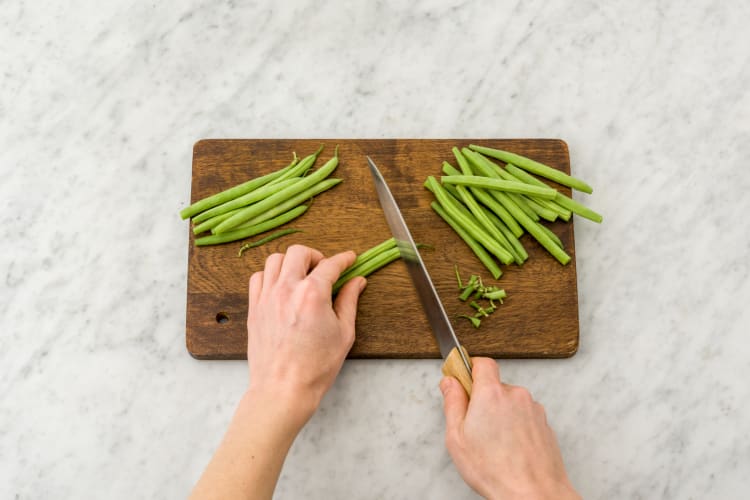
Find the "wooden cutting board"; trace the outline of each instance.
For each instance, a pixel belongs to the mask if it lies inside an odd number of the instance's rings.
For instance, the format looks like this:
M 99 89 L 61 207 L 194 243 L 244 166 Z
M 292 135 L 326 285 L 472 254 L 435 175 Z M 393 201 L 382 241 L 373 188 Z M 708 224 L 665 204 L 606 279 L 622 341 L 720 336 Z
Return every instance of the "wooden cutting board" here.
M 342 178 L 345 182 L 318 196 L 306 214 L 285 226 L 303 230 L 237 256 L 240 242 L 210 247 L 195 247 L 192 230 L 189 235 L 186 337 L 188 351 L 198 359 L 246 359 L 247 283 L 252 272 L 262 269 L 266 257 L 297 243 L 317 248 L 327 255 L 350 249 L 359 253 L 390 237 L 364 157 L 370 155 L 384 175 L 416 240 L 434 247 L 420 252 L 461 342 L 473 356 L 554 358 L 572 356 L 578 348 L 579 326 L 573 222 L 544 223 L 560 237 L 573 260 L 563 267 L 527 234 L 521 239 L 530 257 L 522 267 L 505 265 L 498 284 L 509 294 L 504 304 L 477 329 L 456 315 L 472 313 L 468 304 L 460 301 L 453 267 L 457 263 L 462 275 L 480 274 L 488 284 L 496 282 L 460 238 L 429 208 L 433 197 L 422 185 L 428 175 L 441 176 L 441 163 L 446 160 L 456 165 L 450 149 L 474 143 L 522 154 L 569 173 L 569 156 L 566 143 L 556 139 L 500 139 L 254 140 L 201 140 L 194 145 L 191 202 L 289 164 L 294 150 L 301 158 L 326 145 L 316 165 L 322 165 L 339 145 L 340 165 L 331 177 Z M 368 287 L 360 298 L 354 343 L 349 358 L 439 358 L 439 351 L 403 263 L 398 261 L 368 278 Z M 554 185 L 569 196 L 570 189 Z

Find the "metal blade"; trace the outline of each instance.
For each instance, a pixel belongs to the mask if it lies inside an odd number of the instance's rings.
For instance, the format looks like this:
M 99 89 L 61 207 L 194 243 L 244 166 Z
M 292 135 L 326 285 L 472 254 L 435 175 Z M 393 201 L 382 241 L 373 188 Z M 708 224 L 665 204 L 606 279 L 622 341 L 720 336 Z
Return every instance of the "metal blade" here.
M 454 347 L 456 347 L 470 375 L 471 367 L 463 352 L 450 322 L 424 264 L 414 241 L 395 200 L 382 175 L 372 159 L 368 156 L 369 167 L 374 180 L 378 196 L 387 221 L 408 270 L 439 346 L 441 354 L 445 359 Z

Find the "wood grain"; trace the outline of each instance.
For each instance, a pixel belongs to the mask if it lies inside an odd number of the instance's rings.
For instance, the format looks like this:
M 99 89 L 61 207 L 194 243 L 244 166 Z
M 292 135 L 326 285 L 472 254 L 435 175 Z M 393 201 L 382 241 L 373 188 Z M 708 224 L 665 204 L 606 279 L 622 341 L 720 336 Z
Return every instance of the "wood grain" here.
M 433 196 L 422 187 L 427 175 L 440 176 L 442 160 L 453 162 L 451 148 L 476 143 L 520 153 L 569 173 L 570 169 L 567 145 L 558 139 L 503 139 L 267 140 L 201 140 L 194 145 L 191 202 L 289 164 L 293 150 L 301 157 L 326 144 L 318 164 L 332 156 L 335 145 L 339 144 L 341 163 L 334 175 L 345 182 L 316 198 L 306 215 L 284 226 L 303 230 L 237 256 L 240 242 L 210 247 L 195 247 L 191 230 L 189 236 L 186 338 L 188 351 L 198 359 L 246 359 L 247 282 L 253 272 L 262 269 L 266 257 L 295 243 L 316 247 L 326 255 L 350 249 L 360 253 L 390 236 L 364 157 L 370 155 L 382 171 L 417 242 L 433 244 L 434 250 L 422 250 L 422 256 L 450 318 L 471 311 L 468 305 L 459 301 L 453 268 L 455 262 L 465 276 L 476 272 L 492 283 L 491 276 L 461 240 L 429 207 Z M 569 357 L 577 351 L 579 336 L 574 231 L 572 222 L 545 223 L 560 237 L 573 260 L 563 267 L 528 235 L 521 237 L 530 259 L 522 266 L 502 266 L 504 274 L 498 282 L 509 294 L 503 305 L 476 330 L 465 320 L 452 320 L 458 338 L 472 356 L 506 357 Z M 440 358 L 439 351 L 403 263 L 398 261 L 370 277 L 367 288 L 360 299 L 354 344 L 349 358 Z M 570 189 L 550 183 L 568 195 Z

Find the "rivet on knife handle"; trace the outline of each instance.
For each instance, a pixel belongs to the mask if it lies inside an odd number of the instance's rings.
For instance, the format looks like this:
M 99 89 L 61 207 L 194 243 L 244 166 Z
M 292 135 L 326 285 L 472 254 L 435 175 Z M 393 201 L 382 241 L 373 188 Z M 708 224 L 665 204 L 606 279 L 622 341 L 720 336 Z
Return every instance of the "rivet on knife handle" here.
M 468 396 L 471 397 L 472 387 L 472 379 L 471 375 L 463 361 L 463 360 L 456 347 L 454 347 L 447 357 L 442 367 L 442 373 L 446 376 L 451 376 L 456 378 L 461 384 Z M 460 347 L 469 363 L 472 367 L 471 359 L 466 350 L 463 346 Z

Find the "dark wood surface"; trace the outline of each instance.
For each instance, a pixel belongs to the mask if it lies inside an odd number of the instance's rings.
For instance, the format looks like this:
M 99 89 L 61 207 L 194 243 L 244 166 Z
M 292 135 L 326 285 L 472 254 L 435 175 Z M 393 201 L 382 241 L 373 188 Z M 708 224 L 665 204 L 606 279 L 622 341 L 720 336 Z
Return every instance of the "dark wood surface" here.
M 544 223 L 560 237 L 573 260 L 563 267 L 527 234 L 521 238 L 530 258 L 523 266 L 504 266 L 499 284 L 509 294 L 503 305 L 476 330 L 466 320 L 453 318 L 472 310 L 459 299 L 453 268 L 457 262 L 463 275 L 480 274 L 487 283 L 495 283 L 489 273 L 453 231 L 428 206 L 434 197 L 422 185 L 428 175 L 440 176 L 443 160 L 455 163 L 450 148 L 475 143 L 519 153 L 569 173 L 570 169 L 567 145 L 559 139 L 458 139 L 307 140 L 202 140 L 194 145 L 191 202 L 289 164 L 294 150 L 302 157 L 325 145 L 317 167 L 332 156 L 335 145 L 339 144 L 341 164 L 331 177 L 343 178 L 344 183 L 317 197 L 306 214 L 285 226 L 303 230 L 237 256 L 240 242 L 210 247 L 194 247 L 192 231 L 189 238 L 186 337 L 188 351 L 198 359 L 245 359 L 246 351 L 247 281 L 253 272 L 262 269 L 266 256 L 298 243 L 318 248 L 326 255 L 350 249 L 360 253 L 390 236 L 364 157 L 370 155 L 383 173 L 417 242 L 435 246 L 421 253 L 458 336 L 471 355 L 499 358 L 546 357 L 569 357 L 577 351 L 579 335 L 577 288 L 573 222 Z M 349 358 L 439 358 L 439 351 L 403 263 L 399 260 L 369 278 L 368 286 L 359 303 L 355 342 Z M 552 185 L 570 195 L 570 189 Z

